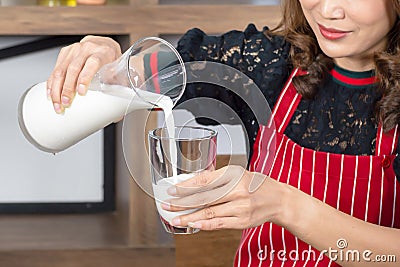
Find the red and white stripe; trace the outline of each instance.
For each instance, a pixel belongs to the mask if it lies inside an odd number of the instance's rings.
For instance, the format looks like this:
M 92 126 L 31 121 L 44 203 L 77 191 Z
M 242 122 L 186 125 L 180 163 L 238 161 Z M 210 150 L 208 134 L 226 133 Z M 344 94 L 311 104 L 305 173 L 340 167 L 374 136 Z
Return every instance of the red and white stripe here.
M 286 137 L 283 133 L 301 98 L 289 82 L 284 88 L 272 113 L 277 130 L 275 135 L 278 146 L 270 168 L 267 161 L 270 154 L 270 146 L 274 141 L 266 133 L 271 129 L 261 127 L 255 146 L 256 150 L 250 165 L 253 170 L 265 173 L 283 183 L 289 184 L 342 211 L 355 217 L 375 223 L 381 222 L 385 226 L 400 227 L 399 217 L 400 213 L 400 186 L 395 177 L 393 169 L 386 166 L 383 161 L 389 159 L 393 161 L 398 139 L 397 127 L 389 134 L 384 134 L 380 126 L 377 135 L 376 155 L 368 156 L 357 156 L 320 152 L 301 147 Z M 236 266 L 297 266 L 297 262 L 304 266 L 337 266 L 337 264 L 325 256 L 321 259 L 315 260 L 291 261 L 279 262 L 275 254 L 274 259 L 261 259 L 256 256 L 259 251 L 268 248 L 266 252 L 284 250 L 288 253 L 295 249 L 301 257 L 303 251 L 310 249 L 314 250 L 317 257 L 319 252 L 281 227 L 268 222 L 260 226 L 243 231 L 242 240 L 235 260 Z M 291 77 L 290 81 L 296 73 L 296 70 Z

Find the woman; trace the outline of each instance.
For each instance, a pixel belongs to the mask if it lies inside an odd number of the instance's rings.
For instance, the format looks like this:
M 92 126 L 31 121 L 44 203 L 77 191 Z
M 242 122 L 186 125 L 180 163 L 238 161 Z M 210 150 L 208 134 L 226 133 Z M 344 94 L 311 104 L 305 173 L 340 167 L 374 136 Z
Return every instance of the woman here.
M 277 152 L 270 172 L 263 169 L 268 141 L 265 133 L 269 127 L 256 124 L 248 109 L 227 92 L 215 92 L 209 89 L 195 90 L 188 86 L 185 99 L 205 94 L 225 101 L 244 119 L 250 142 L 255 142 L 249 171 L 236 166 L 229 166 L 214 172 L 201 174 L 169 190 L 176 198 L 164 209 L 177 210 L 189 203 L 196 203 L 201 209 L 194 213 L 176 218 L 173 223 L 178 226 L 188 225 L 205 230 L 228 228 L 244 229 L 241 242 L 235 260 L 236 266 L 332 266 L 338 264 L 345 266 L 386 264 L 396 266 L 382 256 L 395 255 L 400 261 L 400 200 L 400 185 L 396 177 L 400 175 L 397 125 L 400 121 L 400 21 L 400 4 L 398 0 L 286 0 L 284 4 L 284 15 L 279 30 L 259 32 L 251 25 L 243 32 L 233 31 L 219 37 L 210 37 L 196 29 L 189 31 L 180 41 L 178 49 L 185 61 L 198 60 L 212 60 L 233 66 L 244 72 L 258 84 L 270 105 L 274 107 L 273 116 L 277 129 Z M 121 53 L 118 45 L 110 39 L 88 36 L 80 42 L 62 50 L 53 73 L 48 80 L 48 88 L 57 113 L 69 106 L 76 90 L 84 95 L 88 83 L 100 66 L 117 58 Z M 234 185 L 233 189 L 222 198 L 212 202 L 212 197 L 221 187 Z

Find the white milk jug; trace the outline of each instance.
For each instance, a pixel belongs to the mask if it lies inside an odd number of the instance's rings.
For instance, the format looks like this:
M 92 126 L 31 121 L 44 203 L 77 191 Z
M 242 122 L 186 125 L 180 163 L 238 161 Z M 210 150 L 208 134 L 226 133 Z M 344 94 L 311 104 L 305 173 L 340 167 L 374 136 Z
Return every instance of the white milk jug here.
M 57 153 L 66 149 L 93 133 L 118 120 L 133 110 L 144 109 L 150 109 L 157 106 L 163 109 L 171 109 L 184 92 L 186 81 L 186 73 L 182 59 L 174 47 L 164 40 L 154 37 L 149 37 L 138 41 L 117 60 L 102 67 L 92 80 L 86 96 L 76 95 L 70 107 L 66 109 L 63 114 L 58 114 L 54 111 L 52 102 L 47 96 L 46 82 L 39 83 L 27 90 L 20 99 L 18 110 L 19 125 L 26 139 L 41 150 L 52 153 Z

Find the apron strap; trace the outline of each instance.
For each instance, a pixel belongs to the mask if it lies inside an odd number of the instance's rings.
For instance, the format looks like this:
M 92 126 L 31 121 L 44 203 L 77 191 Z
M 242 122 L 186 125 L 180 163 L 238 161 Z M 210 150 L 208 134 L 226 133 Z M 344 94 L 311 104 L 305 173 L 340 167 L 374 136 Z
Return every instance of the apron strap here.
M 398 129 L 398 125 L 396 125 L 393 129 L 386 133 L 383 132 L 383 128 L 380 122 L 378 128 L 377 132 L 376 143 L 375 155 L 377 156 L 390 155 L 396 154 L 395 153 L 397 149 L 399 134 Z
M 282 133 L 284 132 L 299 103 L 300 103 L 302 96 L 298 94 L 296 89 L 292 81 L 293 77 L 303 75 L 307 73 L 297 68 L 292 71 L 292 72 L 283 89 L 279 96 L 277 101 L 272 112 L 272 117 L 274 121 L 277 132 Z M 271 126 L 271 123 L 268 125 Z

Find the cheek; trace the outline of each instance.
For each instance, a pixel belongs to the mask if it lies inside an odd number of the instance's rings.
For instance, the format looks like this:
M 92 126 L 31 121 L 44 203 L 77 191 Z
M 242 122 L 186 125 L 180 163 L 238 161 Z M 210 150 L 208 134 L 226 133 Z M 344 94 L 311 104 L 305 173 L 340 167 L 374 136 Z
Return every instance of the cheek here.
M 303 9 L 303 11 L 305 10 L 309 10 L 316 6 L 320 1 L 321 0 L 299 0 L 299 2 Z
M 359 44 L 363 46 L 383 41 L 394 24 L 394 20 L 390 13 L 385 12 L 382 10 L 377 10 L 374 16 L 369 16 L 369 18 L 361 17 L 355 18 L 355 22 L 357 23 L 358 29 L 356 36 L 357 36 L 361 39 L 358 41 L 366 42 L 363 44 L 362 42 Z M 372 14 L 374 13 L 369 13 Z
M 315 13 L 315 12 L 320 1 L 321 0 L 301 0 L 299 1 L 302 8 L 303 13 L 308 23 L 315 32 L 316 28 L 315 30 L 314 16 L 313 13 Z
M 354 5 L 349 11 L 348 9 L 349 16 L 354 23 L 359 25 L 360 28 L 370 29 L 374 30 L 387 31 L 392 27 L 397 16 L 392 4 L 392 1 L 388 0 L 367 0 L 366 4 L 362 5 Z

